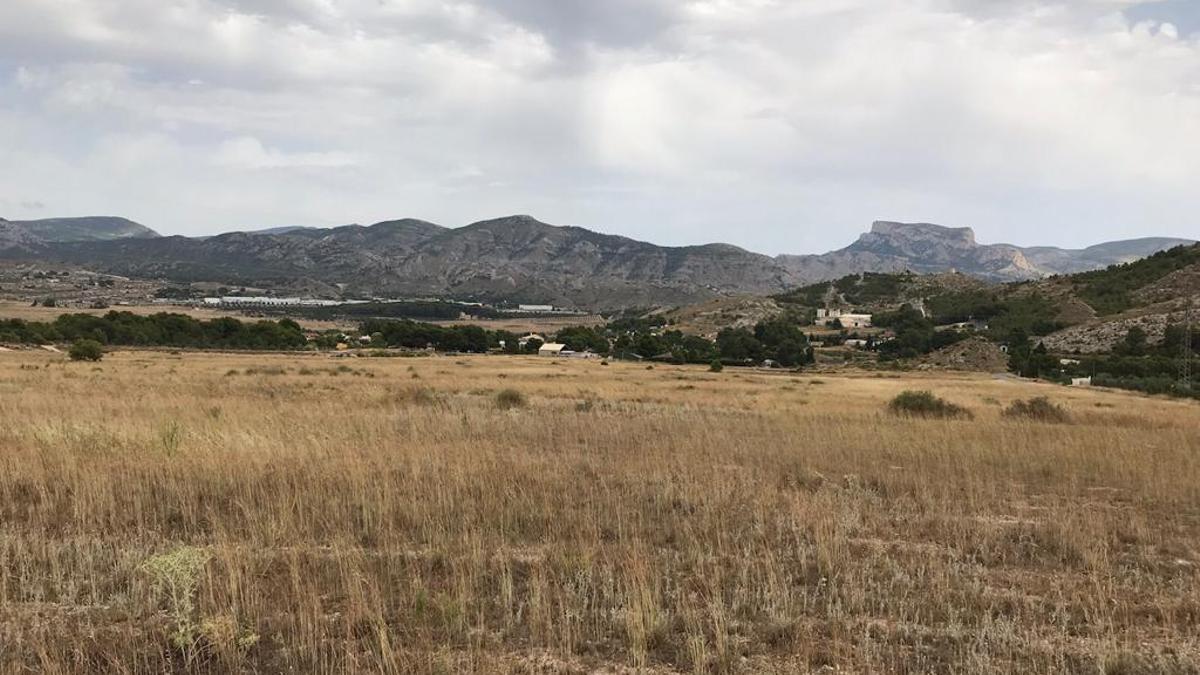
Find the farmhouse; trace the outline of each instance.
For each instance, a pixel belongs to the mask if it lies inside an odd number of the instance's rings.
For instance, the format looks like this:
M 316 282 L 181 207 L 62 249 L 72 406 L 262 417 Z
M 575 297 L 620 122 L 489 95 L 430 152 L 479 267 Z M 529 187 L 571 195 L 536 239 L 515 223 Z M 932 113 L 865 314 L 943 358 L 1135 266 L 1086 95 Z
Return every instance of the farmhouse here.
M 546 343 L 541 346 L 538 352 L 539 356 L 553 356 L 568 355 L 565 344 L 557 343 Z
M 847 312 L 837 309 L 818 309 L 816 323 L 820 325 L 828 326 L 836 321 L 844 328 L 868 328 L 872 326 L 872 319 L 873 315 L 867 314 Z

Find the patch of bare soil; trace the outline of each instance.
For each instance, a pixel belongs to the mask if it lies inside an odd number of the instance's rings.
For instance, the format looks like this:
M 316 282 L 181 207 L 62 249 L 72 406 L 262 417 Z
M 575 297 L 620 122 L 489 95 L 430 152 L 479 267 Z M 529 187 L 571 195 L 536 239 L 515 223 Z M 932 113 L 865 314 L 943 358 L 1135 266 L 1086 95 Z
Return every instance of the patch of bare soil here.
M 1007 370 L 1008 364 L 1007 355 L 1002 352 L 998 345 L 982 337 L 972 337 L 932 353 L 925 357 L 919 367 L 921 369 L 939 369 L 984 372 L 1002 372 Z
M 1073 295 L 1060 300 L 1059 307 L 1059 311 L 1055 318 L 1055 320 L 1063 324 L 1073 325 L 1087 322 L 1096 318 L 1096 313 L 1094 309 L 1084 301 Z
M 714 337 L 722 329 L 728 327 L 737 328 L 752 327 L 761 321 L 778 316 L 783 310 L 773 299 L 753 296 L 737 296 L 720 298 L 696 305 L 685 306 L 668 313 L 667 317 L 674 322 L 672 327 L 688 334 Z

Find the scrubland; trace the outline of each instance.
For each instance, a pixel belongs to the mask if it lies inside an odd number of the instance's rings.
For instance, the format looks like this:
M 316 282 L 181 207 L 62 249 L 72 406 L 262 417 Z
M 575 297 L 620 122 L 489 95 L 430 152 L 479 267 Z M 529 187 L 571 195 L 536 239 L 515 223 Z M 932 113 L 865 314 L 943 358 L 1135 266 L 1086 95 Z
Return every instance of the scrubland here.
M 114 353 L 98 364 L 71 363 L 43 352 L 0 353 L 0 672 L 759 673 L 1193 673 L 1200 669 L 1200 404 L 965 375 L 816 375 L 507 357 L 334 359 L 316 355 Z M 972 419 L 936 420 L 889 415 L 887 401 L 905 389 L 929 390 L 972 413 Z M 1069 413 L 1068 422 L 1048 423 L 1002 415 L 1013 401 L 1045 395 Z

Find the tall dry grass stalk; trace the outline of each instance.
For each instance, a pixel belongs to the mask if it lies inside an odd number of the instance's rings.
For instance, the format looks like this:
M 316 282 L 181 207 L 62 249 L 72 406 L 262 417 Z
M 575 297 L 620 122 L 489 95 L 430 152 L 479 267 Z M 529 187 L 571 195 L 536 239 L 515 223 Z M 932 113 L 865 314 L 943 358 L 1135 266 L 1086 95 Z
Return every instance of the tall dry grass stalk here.
M 1200 405 L 973 377 L 822 377 L 592 363 L 497 357 L 352 360 L 347 369 L 324 357 L 129 353 L 111 355 L 98 365 L 71 364 L 47 354 L 0 353 L 0 672 L 480 672 L 809 672 L 828 666 L 843 672 L 1196 672 L 1200 643 Z M 974 412 L 973 422 L 909 419 L 886 414 L 886 402 L 905 389 L 927 389 Z M 1003 418 L 1004 405 L 1043 394 L 1071 411 L 1069 425 Z M 523 406 L 497 406 L 498 392 L 519 391 Z

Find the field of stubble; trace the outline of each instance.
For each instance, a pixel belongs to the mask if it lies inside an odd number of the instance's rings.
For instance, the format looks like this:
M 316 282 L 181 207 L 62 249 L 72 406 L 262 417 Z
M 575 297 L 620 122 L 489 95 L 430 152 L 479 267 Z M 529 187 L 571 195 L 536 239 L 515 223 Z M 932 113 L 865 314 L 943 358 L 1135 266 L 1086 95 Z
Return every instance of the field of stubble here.
M 879 377 L 778 374 L 510 357 L 333 359 L 320 356 L 116 353 L 99 364 L 68 363 L 56 354 L 0 353 L 0 672 L 404 673 L 766 672 L 923 673 L 1191 673 L 1200 671 L 1200 404 L 966 376 Z M 929 389 L 974 411 L 974 421 L 899 420 L 883 410 L 887 399 L 908 388 Z M 1072 412 L 1068 425 L 1002 419 L 1005 404 L 1047 394 Z

